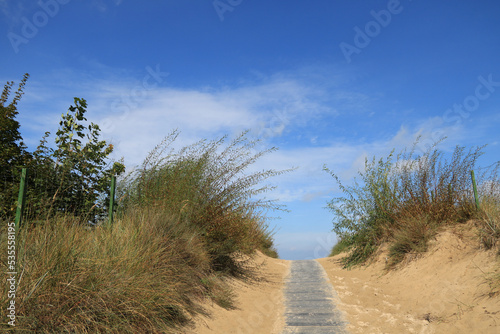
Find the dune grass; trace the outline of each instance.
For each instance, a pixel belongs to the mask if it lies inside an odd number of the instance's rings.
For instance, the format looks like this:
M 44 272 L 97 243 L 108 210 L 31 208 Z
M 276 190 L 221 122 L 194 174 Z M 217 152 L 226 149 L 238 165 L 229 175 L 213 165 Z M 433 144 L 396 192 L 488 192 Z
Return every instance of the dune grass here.
M 57 332 L 102 333 L 163 332 L 185 324 L 191 315 L 204 312 L 199 303 L 203 298 L 216 292 L 217 288 L 203 284 L 202 278 L 210 276 L 208 254 L 204 251 L 203 240 L 186 226 L 179 224 L 164 212 L 147 210 L 117 221 L 111 228 L 97 227 L 89 231 L 78 222 L 65 218 L 50 221 L 30 229 L 23 229 L 17 241 L 23 245 L 19 254 L 20 275 L 18 283 L 19 289 L 16 297 L 18 321 L 17 330 L 25 329 L 35 332 Z M 7 291 L 1 291 L 1 303 L 6 304 Z
M 480 209 L 477 215 L 477 223 L 479 231 L 479 235 L 482 243 L 488 250 L 498 245 L 499 240 L 500 242 L 500 196 L 485 196 L 481 199 L 480 204 Z
M 274 151 L 255 152 L 256 142 L 248 140 L 243 134 L 227 145 L 224 138 L 216 141 L 203 141 L 176 151 L 169 148 L 178 133 L 174 133 L 149 154 L 143 165 L 121 182 L 118 190 L 119 208 L 114 224 L 109 226 L 105 223 L 90 227 L 74 216 L 63 216 L 34 224 L 27 222 L 17 238 L 19 271 L 16 298 L 17 326 L 13 328 L 7 325 L 8 318 L 4 316 L 1 327 L 3 331 L 23 331 L 41 333 L 174 333 L 189 325 L 194 316 L 207 313 L 203 306 L 209 299 L 225 308 L 233 308 L 233 294 L 225 278 L 251 279 L 254 272 L 248 261 L 256 249 L 277 257 L 266 221 L 266 211 L 281 208 L 273 202 L 254 198 L 272 188 L 260 183 L 269 177 L 284 173 L 274 171 L 248 172 L 248 168 L 262 155 Z M 1 284 L 0 301 L 4 306 L 7 302 L 7 284 Z M 6 224 L 2 224 L 0 244 L 7 244 Z M 0 254 L 3 272 L 7 271 L 6 251 Z
M 421 155 L 415 154 L 416 142 L 411 150 L 405 150 L 396 156 L 393 151 L 387 158 L 366 160 L 364 171 L 358 172 L 362 182 L 355 180 L 352 186 L 344 186 L 336 174 L 325 166 L 325 170 L 332 175 L 343 192 L 344 196 L 332 199 L 328 204 L 329 209 L 335 214 L 333 231 L 340 237 L 340 241 L 332 250 L 332 255 L 345 251 L 344 266 L 348 267 L 362 263 L 369 259 L 382 244 L 387 243 L 389 247 L 389 267 L 399 264 L 408 254 L 418 254 L 426 251 L 428 243 L 442 227 L 475 219 L 481 232 L 481 240 L 486 247 L 492 248 L 500 238 L 498 217 L 500 185 L 498 174 L 500 162 L 482 170 L 478 176 L 481 202 L 481 209 L 477 209 L 474 202 L 470 172 L 475 169 L 478 158 L 482 155 L 482 147 L 472 148 L 467 151 L 465 147 L 457 146 L 447 161 L 444 152 L 436 149 L 437 144 Z
M 217 271 L 226 271 L 234 275 L 240 273 L 230 254 L 237 252 L 248 254 L 258 248 L 268 255 L 278 255 L 272 245 L 272 234 L 266 223 L 266 213 L 270 210 L 284 209 L 275 202 L 257 197 L 274 188 L 268 185 L 261 185 L 264 180 L 288 172 L 269 170 L 254 172 L 247 172 L 248 168 L 264 155 L 273 152 L 274 148 L 263 151 L 254 150 L 259 141 L 248 140 L 245 132 L 228 144 L 224 144 L 226 137 L 211 141 L 201 141 L 177 151 L 169 149 L 179 133 L 173 132 L 148 155 L 141 168 L 128 175 L 117 192 L 122 199 L 119 212 L 126 215 L 128 210 L 139 207 L 161 207 L 166 209 L 178 219 L 193 226 L 204 238 L 211 261 L 211 268 Z

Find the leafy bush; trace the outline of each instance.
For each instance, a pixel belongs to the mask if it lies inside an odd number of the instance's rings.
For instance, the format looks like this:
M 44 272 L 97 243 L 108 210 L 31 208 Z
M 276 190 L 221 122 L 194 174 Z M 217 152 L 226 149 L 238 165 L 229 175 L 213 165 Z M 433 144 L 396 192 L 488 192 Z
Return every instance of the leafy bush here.
M 389 267 L 393 266 L 400 262 L 409 254 L 419 254 L 427 251 L 428 243 L 436 233 L 437 224 L 427 217 L 423 216 L 406 220 L 403 224 L 404 228 L 400 228 L 394 232 L 393 239 L 389 248 L 389 256 L 390 260 L 388 264 Z
M 476 216 L 471 186 L 470 171 L 474 169 L 484 147 L 471 148 L 467 153 L 464 147 L 457 146 L 451 156 L 451 160 L 446 160 L 443 152 L 436 149 L 437 143 L 421 156 L 414 154 L 417 141 L 410 151 L 404 150 L 395 157 L 393 152 L 385 159 L 366 159 L 364 171 L 360 171 L 361 184 L 355 179 L 352 186 L 344 186 L 337 175 L 325 166 L 324 169 L 333 176 L 345 196 L 334 198 L 328 203 L 328 207 L 335 215 L 333 230 L 350 249 L 350 253 L 344 260 L 344 265 L 349 266 L 363 262 L 370 257 L 383 242 L 393 242 L 391 256 L 396 263 L 403 258 L 402 254 L 425 251 L 427 241 L 439 226 L 465 221 Z M 498 184 L 497 172 L 500 166 L 500 162 L 483 172 L 479 178 L 483 184 Z M 483 185 L 484 195 L 487 189 Z
M 70 106 L 68 112 L 62 115 L 55 141 L 56 145 L 55 150 L 47 146 L 47 139 L 50 133 L 46 133 L 37 149 L 33 154 L 33 158 L 29 164 L 31 185 L 29 189 L 28 197 L 30 204 L 28 214 L 30 218 L 49 218 L 57 214 L 72 214 L 85 220 L 96 223 L 105 215 L 111 175 L 118 175 L 125 171 L 123 164 L 115 162 L 112 166 L 107 160 L 114 147 L 99 139 L 100 131 L 98 124 L 91 123 L 87 125 L 85 116 L 87 104 L 84 99 L 74 98 L 74 106 Z
M 47 144 L 47 132 L 34 153 L 25 153 L 18 130 L 16 103 L 20 99 L 27 76 L 25 76 L 13 102 L 5 107 L 12 83 L 8 83 L 0 100 L 0 122 L 1 130 L 0 163 L 9 162 L 9 169 L 0 168 L 0 243 L 7 244 L 7 220 L 14 206 L 18 179 L 15 174 L 22 165 L 29 168 L 26 221 L 17 236 L 18 289 L 16 293 L 16 329 L 3 324 L 4 331 L 110 333 L 156 333 L 175 332 L 198 314 L 206 314 L 202 304 L 207 297 L 224 308 L 232 308 L 233 293 L 225 279 L 227 275 L 250 279 L 254 269 L 249 263 L 252 254 L 258 249 L 271 256 L 278 256 L 265 218 L 269 210 L 283 209 L 280 205 L 259 196 L 274 188 L 260 182 L 287 171 L 268 170 L 248 173 L 249 167 L 264 155 L 275 150 L 256 151 L 257 141 L 248 140 L 245 132 L 225 146 L 226 137 L 213 141 L 202 141 L 176 151 L 169 148 L 179 133 L 174 132 L 152 151 L 141 166 L 122 179 L 118 188 L 119 208 L 115 224 L 103 226 L 101 218 L 106 207 L 110 175 L 124 172 L 124 164 L 106 162 L 114 147 L 99 139 L 100 131 L 96 124 L 85 122 L 86 100 L 77 98 L 61 120 L 54 148 Z M 0 303 L 8 303 L 7 283 L 0 286 Z M 0 255 L 3 270 L 7 273 L 7 251 Z M 81 221 L 97 223 L 90 227 Z
M 342 239 L 339 239 L 335 245 L 333 246 L 329 255 L 331 257 L 335 256 L 339 254 L 345 253 L 349 251 L 351 244 L 350 244 L 348 239 L 346 238 Z
M 10 219 L 14 216 L 21 168 L 28 167 L 28 183 L 26 217 L 33 220 L 41 220 L 63 214 L 72 214 L 86 221 L 96 222 L 103 217 L 107 208 L 110 178 L 112 174 L 118 175 L 124 171 L 123 163 L 108 163 L 108 157 L 113 150 L 113 146 L 100 139 L 100 127 L 93 123 L 88 124 L 85 116 L 87 104 L 84 99 L 74 98 L 74 106 L 70 106 L 67 114 L 62 114 L 55 140 L 55 148 L 47 144 L 47 139 L 50 133 L 46 132 L 37 149 L 32 153 L 27 152 L 19 131 L 20 125 L 15 119 L 18 113 L 17 106 L 24 92 L 24 87 L 29 76 L 25 74 L 12 101 L 7 103 L 14 82 L 7 82 L 0 98 L 0 216 Z

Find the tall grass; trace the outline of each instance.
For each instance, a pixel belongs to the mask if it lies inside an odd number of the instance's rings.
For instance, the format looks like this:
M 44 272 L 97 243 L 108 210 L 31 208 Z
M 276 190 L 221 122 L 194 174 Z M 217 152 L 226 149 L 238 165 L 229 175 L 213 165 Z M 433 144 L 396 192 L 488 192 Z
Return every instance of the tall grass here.
M 186 323 L 191 315 L 205 312 L 200 303 L 205 295 L 212 294 L 200 279 L 210 276 L 209 260 L 200 237 L 186 226 L 177 224 L 176 220 L 159 210 L 143 210 L 118 221 L 109 229 L 99 227 L 89 230 L 69 218 L 61 219 L 38 225 L 31 229 L 23 229 L 17 243 L 22 246 L 19 255 L 20 274 L 16 296 L 17 330 L 27 330 L 38 333 L 59 332 L 98 333 L 133 333 L 144 332 L 157 333 L 169 331 Z M 4 306 L 7 302 L 6 283 L 0 286 L 0 301 Z M 2 233 L 2 244 L 6 244 L 6 234 Z M 6 263 L 4 254 L 2 263 Z
M 480 202 L 480 207 L 481 209 L 477 216 L 478 222 L 479 234 L 482 244 L 488 249 L 495 247 L 500 239 L 500 196 L 483 196 Z
M 272 244 L 272 236 L 265 223 L 265 215 L 267 210 L 283 209 L 274 202 L 256 197 L 274 188 L 260 184 L 266 179 L 287 172 L 271 170 L 255 172 L 247 172 L 248 168 L 264 155 L 273 152 L 274 148 L 263 151 L 254 150 L 259 141 L 248 140 L 245 132 L 226 145 L 226 137 L 211 141 L 203 140 L 177 151 L 170 149 L 178 134 L 174 132 L 148 155 L 141 168 L 128 176 L 119 192 L 123 199 L 120 207 L 123 215 L 131 209 L 139 207 L 164 207 L 180 221 L 192 225 L 205 240 L 213 269 L 217 271 L 227 271 L 235 275 L 242 273 L 231 257 L 236 252 L 247 254 L 258 248 L 268 254 L 275 254 Z
M 482 155 L 483 147 L 472 148 L 466 151 L 464 147 L 457 146 L 451 155 L 450 161 L 446 159 L 444 153 L 436 148 L 437 143 L 422 155 L 415 154 L 416 142 L 410 150 L 405 150 L 395 156 L 394 151 L 386 158 L 366 160 L 364 171 L 359 172 L 361 183 L 355 179 L 352 186 L 344 186 L 337 175 L 327 167 L 323 168 L 331 174 L 345 195 L 335 198 L 328 203 L 328 207 L 335 215 L 333 231 L 340 236 L 342 247 L 350 250 L 344 261 L 345 266 L 351 266 L 366 261 L 378 248 L 383 242 L 390 242 L 390 264 L 397 264 L 409 253 L 418 253 L 427 250 L 427 243 L 441 226 L 461 222 L 477 217 L 472 191 L 470 171 L 475 169 L 478 158 Z M 499 162 L 480 173 L 482 195 L 496 197 L 494 188 L 499 184 L 498 176 Z M 498 236 L 490 231 L 488 235 L 496 240 Z M 499 231 L 496 224 L 493 229 Z
M 17 239 L 19 272 L 16 300 L 17 324 L 15 330 L 42 333 L 64 332 L 85 333 L 173 333 L 190 324 L 194 316 L 207 313 L 203 306 L 207 298 L 226 308 L 232 308 L 233 294 L 226 282 L 226 277 L 250 278 L 254 271 L 247 261 L 257 248 L 270 255 L 277 256 L 266 221 L 266 210 L 281 208 L 275 202 L 254 198 L 272 188 L 259 184 L 270 176 L 280 175 L 283 171 L 248 172 L 248 167 L 264 154 L 271 152 L 275 149 L 259 152 L 255 150 L 257 142 L 248 140 L 243 134 L 225 146 L 225 138 L 214 141 L 203 141 L 176 151 L 170 148 L 178 133 L 174 133 L 150 153 L 142 166 L 120 183 L 118 194 L 120 199 L 118 214 L 112 227 L 104 224 L 88 228 L 76 217 L 65 216 L 48 221 L 39 221 L 34 225 L 27 222 Z M 7 304 L 7 285 L 3 283 L 0 287 L 0 303 Z M 2 224 L 0 244 L 7 245 L 6 224 Z M 3 272 L 7 271 L 6 251 L 0 254 Z M 15 329 L 5 324 L 9 319 L 3 316 L 2 330 L 9 331 Z

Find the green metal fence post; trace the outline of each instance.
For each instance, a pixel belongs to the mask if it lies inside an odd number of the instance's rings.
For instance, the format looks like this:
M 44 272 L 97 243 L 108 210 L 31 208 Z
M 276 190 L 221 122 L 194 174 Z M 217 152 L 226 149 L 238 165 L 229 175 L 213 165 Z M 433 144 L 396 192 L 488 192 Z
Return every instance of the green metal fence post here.
M 115 195 L 116 181 L 116 176 L 112 175 L 114 176 L 111 176 L 110 198 L 109 207 L 109 219 L 108 224 L 110 227 L 113 222 L 114 202 Z
M 474 195 L 476 206 L 476 207 L 479 211 L 480 207 L 478 195 L 476 182 L 474 172 L 475 171 L 471 170 L 471 176 L 473 187 Z
M 22 168 L 20 184 L 18 199 L 16 213 L 15 219 L 15 223 L 16 233 L 20 230 L 19 229 L 22 219 L 22 215 L 24 210 L 25 202 L 25 192 L 26 184 L 27 172 L 27 168 Z

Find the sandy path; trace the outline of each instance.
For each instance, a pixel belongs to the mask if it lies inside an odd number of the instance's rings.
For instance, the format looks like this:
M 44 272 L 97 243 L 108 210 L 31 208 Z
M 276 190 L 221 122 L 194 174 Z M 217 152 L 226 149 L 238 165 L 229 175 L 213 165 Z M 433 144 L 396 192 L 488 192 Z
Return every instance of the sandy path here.
M 478 243 L 472 230 L 463 225 L 460 229 L 441 233 L 425 255 L 408 262 L 399 269 L 388 272 L 384 271 L 386 254 L 382 252 L 372 264 L 348 270 L 343 269 L 339 263 L 340 256 L 316 260 L 323 266 L 338 297 L 336 303 L 337 308 L 344 313 L 344 319 L 348 321 L 347 330 L 354 334 L 386 333 L 453 334 L 496 334 L 500 333 L 500 295 L 491 296 L 489 286 L 485 282 L 485 274 L 500 270 L 499 263 L 494 252 L 479 250 Z M 273 259 L 258 253 L 257 262 L 262 263 L 262 282 L 246 284 L 239 282 L 234 282 L 237 293 L 237 310 L 226 310 L 216 306 L 210 306 L 211 318 L 198 319 L 196 328 L 190 334 L 237 333 L 275 334 L 282 333 L 285 323 L 284 314 L 285 312 L 283 290 L 285 279 L 289 273 L 290 261 Z
M 255 258 L 255 263 L 260 266 L 261 275 L 260 280 L 256 282 L 244 283 L 240 281 L 232 281 L 231 283 L 237 296 L 234 310 L 227 310 L 215 305 L 210 305 L 207 307 L 212 316 L 209 318 L 202 317 L 197 319 L 195 328 L 187 333 L 194 334 L 229 334 L 233 333 L 238 334 L 248 334 L 252 333 L 267 334 L 277 334 L 281 333 L 284 327 L 284 315 L 283 290 L 285 279 L 289 272 L 289 261 L 270 258 L 258 252 Z

